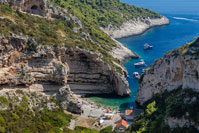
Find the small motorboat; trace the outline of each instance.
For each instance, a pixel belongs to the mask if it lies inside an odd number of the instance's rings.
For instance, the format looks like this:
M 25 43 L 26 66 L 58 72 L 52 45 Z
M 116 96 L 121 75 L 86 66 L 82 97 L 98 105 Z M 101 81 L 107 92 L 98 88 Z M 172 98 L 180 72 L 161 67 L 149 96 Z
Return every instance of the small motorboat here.
M 142 58 L 140 61 L 140 62 L 134 64 L 135 67 L 142 67 L 146 66 L 146 64 Z
M 139 79 L 140 77 L 139 73 L 138 72 L 134 72 L 133 74 L 134 78 L 135 78 Z
M 144 43 L 144 50 L 150 50 L 154 47 L 146 43 L 145 45 Z

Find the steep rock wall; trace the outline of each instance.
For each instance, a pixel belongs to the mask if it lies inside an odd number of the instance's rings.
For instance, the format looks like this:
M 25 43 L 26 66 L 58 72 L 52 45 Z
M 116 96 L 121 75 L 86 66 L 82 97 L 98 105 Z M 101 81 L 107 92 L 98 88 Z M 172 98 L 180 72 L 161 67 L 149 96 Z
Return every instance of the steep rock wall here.
M 30 53 L 32 52 L 26 50 L 26 42 L 27 40 L 20 38 L 15 37 L 12 37 L 8 38 L 2 38 L 0 44 L 1 49 L 0 64 L 1 69 L 0 70 L 0 84 L 3 85 L 10 85 L 14 86 L 21 85 L 26 85 L 26 86 L 30 85 L 34 83 L 43 82 L 53 82 L 57 84 L 64 85 L 67 83 L 67 74 L 69 69 L 67 65 L 63 63 L 56 59 L 54 54 L 53 52 L 49 50 L 43 51 L 39 51 L 39 49 L 37 53 Z
M 123 95 L 129 95 L 130 91 L 128 87 L 128 83 L 125 78 L 125 75 L 120 75 L 116 72 L 109 67 L 111 66 L 109 66 L 101 60 L 99 55 L 95 53 L 84 50 L 78 49 L 63 49 L 65 48 L 59 49 L 59 48 L 56 50 L 60 52 L 56 52 L 60 58 L 62 62 L 66 62 L 69 66 L 70 70 L 68 78 L 68 83 L 72 91 L 73 91 L 79 94 L 94 94 L 111 93 L 115 92 L 117 94 L 122 96 Z M 123 73 L 126 73 L 125 69 Z
M 120 75 L 111 68 L 105 63 L 101 60 L 99 55 L 85 50 L 78 49 L 74 49 L 45 46 L 37 46 L 36 51 L 29 51 L 26 49 L 33 47 L 34 43 L 27 44 L 28 40 L 27 38 L 17 37 L 2 37 L 0 43 L 1 50 L 0 57 L 0 68 L 1 66 L 0 75 L 1 79 L 0 80 L 0 85 L 7 85 L 16 86 L 21 85 L 30 86 L 36 84 L 42 84 L 44 89 L 46 89 L 46 91 L 50 91 L 50 88 L 53 91 L 59 91 L 55 85 L 62 87 L 68 84 L 72 91 L 82 94 L 94 94 L 111 93 L 115 93 L 122 96 L 125 95 L 129 95 L 130 91 L 128 87 L 128 83 L 126 80 L 124 75 Z M 47 86 L 51 84 L 51 88 Z
M 163 58 L 158 60 L 153 63 L 148 71 L 144 73 L 140 81 L 140 83 L 136 99 L 138 103 L 142 104 L 146 101 L 152 98 L 153 94 L 160 94 L 164 92 L 165 90 L 170 91 L 176 89 L 180 87 L 185 88 L 189 88 L 193 90 L 194 91 L 199 92 L 199 65 L 198 67 L 199 61 L 199 53 L 198 55 L 199 47 L 199 39 L 198 39 L 192 43 L 190 43 L 176 50 L 167 53 Z

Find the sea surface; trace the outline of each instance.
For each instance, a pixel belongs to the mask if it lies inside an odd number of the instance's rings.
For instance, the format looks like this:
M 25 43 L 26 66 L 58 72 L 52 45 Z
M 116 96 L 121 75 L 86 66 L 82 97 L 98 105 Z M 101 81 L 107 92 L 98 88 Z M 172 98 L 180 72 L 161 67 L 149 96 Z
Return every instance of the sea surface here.
M 156 27 L 149 30 L 144 34 L 137 36 L 119 39 L 117 40 L 130 49 L 135 52 L 143 59 L 144 59 L 148 67 L 157 59 L 162 57 L 165 53 L 169 51 L 177 48 L 189 42 L 193 41 L 195 37 L 199 36 L 199 7 L 198 9 L 199 1 L 197 0 L 122 0 L 122 1 L 132 5 L 136 5 L 137 6 L 151 9 L 165 16 L 170 20 L 171 24 L 166 26 Z M 136 97 L 136 93 L 138 89 L 138 80 L 133 78 L 133 72 L 139 72 L 141 75 L 142 68 L 135 68 L 133 64 L 137 62 L 141 59 L 133 59 L 123 64 L 127 69 L 129 76 L 127 79 L 129 83 L 131 92 L 132 92 L 130 96 L 125 98 L 120 98 L 116 96 L 110 95 L 102 95 L 91 97 L 89 99 L 104 106 L 113 108 L 117 107 L 123 110 L 131 107 L 132 106 L 136 109 L 136 105 L 135 101 Z M 143 45 L 146 43 L 153 45 L 153 49 L 147 51 L 143 49 Z

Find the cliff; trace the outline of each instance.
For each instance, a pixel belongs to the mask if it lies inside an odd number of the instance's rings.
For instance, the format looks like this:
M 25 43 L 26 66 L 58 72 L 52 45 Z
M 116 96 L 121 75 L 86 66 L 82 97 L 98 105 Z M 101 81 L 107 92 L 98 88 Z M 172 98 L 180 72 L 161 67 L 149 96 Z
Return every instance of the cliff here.
M 6 38 L 1 38 L 1 42 L 0 44 L 2 52 L 1 53 L 1 62 L 1 76 L 0 85 L 7 85 L 16 86 L 21 85 L 30 86 L 33 84 L 55 84 L 64 86 L 68 84 L 72 91 L 79 93 L 87 94 L 110 93 L 115 93 L 119 95 L 128 95 L 130 92 L 128 88 L 128 84 L 125 79 L 126 78 L 121 76 L 113 70 L 112 70 L 110 66 L 102 61 L 97 54 L 85 50 L 77 49 L 73 49 L 61 47 L 37 46 L 35 51 L 28 51 L 27 46 L 27 39 L 20 37 L 21 38 L 13 37 Z M 47 87 L 45 91 L 52 89 Z
M 178 88 L 178 87 L 182 86 L 182 88 L 189 88 L 193 90 L 194 91 L 199 92 L 199 79 L 198 77 L 199 69 L 197 64 L 199 63 L 198 56 L 199 46 L 198 48 L 199 43 L 199 39 L 197 38 L 194 42 L 186 44 L 186 45 L 176 50 L 169 52 L 161 59 L 157 60 L 153 63 L 148 71 L 144 73 L 140 81 L 140 83 L 137 95 L 137 102 L 141 104 L 150 99 L 155 94 L 160 94 L 164 92 L 165 90 L 170 91 L 171 91 Z
M 175 50 L 171 51 L 164 55 L 164 57 L 154 62 L 141 77 L 138 91 L 136 101 L 140 104 L 146 109 L 144 114 L 135 120 L 135 123 L 131 126 L 130 131 L 145 131 L 149 132 L 153 131 L 160 132 L 198 132 L 199 128 L 198 114 L 199 86 L 199 80 L 198 75 L 199 69 L 198 65 L 199 61 L 199 38 L 196 38 L 196 40 L 181 47 Z
M 0 13 L 2 16 L 6 15 L 2 10 L 7 10 L 7 15 L 13 18 L 12 20 L 6 17 L 1 17 L 0 21 L 7 26 L 7 30 L 2 30 L 2 35 L 1 40 L 6 40 L 1 44 L 2 48 L 1 59 L 3 72 L 7 73 L 7 66 L 17 69 L 13 71 L 13 74 L 3 78 L 1 84 L 26 85 L 46 81 L 61 84 L 67 84 L 67 80 L 71 89 L 71 90 L 79 94 L 88 94 L 115 93 L 121 96 L 129 95 L 130 93 L 127 80 L 126 79 L 127 73 L 125 69 L 118 60 L 109 55 L 108 53 L 111 46 L 107 45 L 105 50 L 96 42 L 94 42 L 91 36 L 81 31 L 77 33 L 73 29 L 79 27 L 83 27 L 77 18 L 59 8 L 54 8 L 60 13 L 52 12 L 51 11 L 52 19 L 47 19 L 24 14 L 18 11 L 14 11 L 3 5 Z M 78 27 L 67 27 L 73 22 Z M 18 69 L 24 69 L 21 75 L 18 71 Z M 57 25 L 57 20 L 61 24 Z M 30 70 L 33 66 L 34 70 Z M 63 65 L 63 68 L 58 67 Z M 74 40 L 70 38 L 77 38 Z M 64 28 L 62 24 L 65 24 Z M 39 65 L 38 62 L 42 62 Z

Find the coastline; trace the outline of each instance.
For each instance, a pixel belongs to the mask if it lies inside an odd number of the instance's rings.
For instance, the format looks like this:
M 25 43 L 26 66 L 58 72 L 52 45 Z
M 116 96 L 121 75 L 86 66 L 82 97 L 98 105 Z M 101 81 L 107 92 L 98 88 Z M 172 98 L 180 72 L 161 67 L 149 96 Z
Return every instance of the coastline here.
M 102 30 L 107 34 L 115 41 L 118 46 L 118 47 L 112 50 L 111 55 L 116 58 L 123 62 L 127 61 L 129 59 L 135 58 L 139 58 L 139 55 L 132 51 L 116 40 L 116 39 L 123 38 L 127 37 L 140 35 L 152 28 L 161 26 L 165 25 L 169 25 L 170 23 L 169 19 L 164 16 L 161 18 L 155 19 L 145 18 L 147 19 L 140 18 L 136 20 L 130 20 L 127 22 L 122 24 L 119 28 L 114 27 L 113 28 L 111 24 L 106 28 L 101 28 L 101 30 Z
M 144 33 L 148 30 L 154 27 L 166 25 L 170 24 L 170 23 L 169 19 L 164 16 L 162 18 L 158 18 L 154 19 L 146 18 L 147 19 L 140 18 L 136 20 L 129 20 L 129 21 L 122 24 L 119 28 L 113 27 L 110 25 L 106 28 L 103 29 L 103 31 L 113 38 L 116 39 L 132 36 L 140 35 Z
M 113 38 L 112 38 L 116 43 L 118 47 L 112 50 L 111 55 L 115 58 L 119 59 L 122 63 L 126 62 L 128 59 L 132 59 L 135 58 L 136 59 L 140 57 L 137 55 L 137 54 L 126 47 L 121 43 Z

